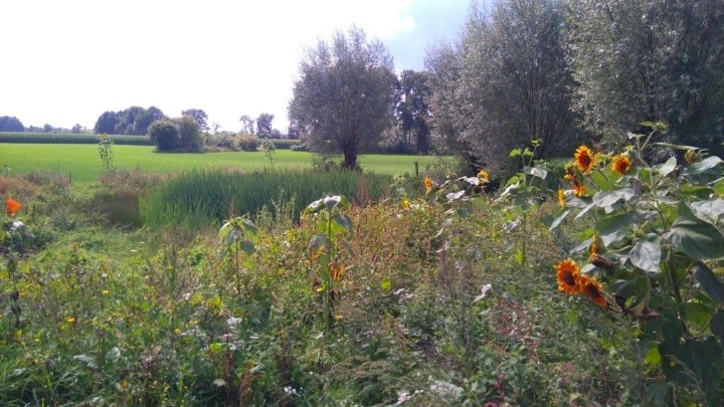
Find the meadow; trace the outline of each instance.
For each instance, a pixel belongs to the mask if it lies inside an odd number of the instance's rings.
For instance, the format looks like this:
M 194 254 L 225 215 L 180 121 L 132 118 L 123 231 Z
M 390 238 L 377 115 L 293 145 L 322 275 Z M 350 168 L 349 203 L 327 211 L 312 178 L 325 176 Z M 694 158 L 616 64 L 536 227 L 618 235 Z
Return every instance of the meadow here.
M 0 219 L 0 405 L 277 406 L 718 406 L 724 394 L 724 284 L 722 280 L 724 192 L 723 160 L 689 148 L 665 163 L 649 166 L 637 152 L 595 154 L 583 145 L 559 175 L 525 149 L 511 152 L 522 161 L 520 170 L 495 193 L 483 188 L 497 174 L 454 176 L 455 167 L 440 162 L 416 176 L 400 168 L 398 177 L 372 172 L 327 172 L 308 163 L 283 168 L 282 157 L 312 158 L 304 153 L 277 154 L 275 168 L 236 172 L 223 159 L 210 169 L 207 161 L 226 154 L 163 154 L 115 145 L 116 165 L 134 170 L 102 171 L 95 147 L 67 146 L 78 155 L 64 163 L 80 174 L 87 167 L 87 188 L 73 188 L 60 168 L 51 173 L 22 145 L 10 154 L 3 144 L 3 157 L 26 166 L 0 174 L 0 196 L 6 200 Z M 370 156 L 376 171 L 396 162 L 393 156 Z M 264 168 L 263 153 L 232 153 L 228 158 L 257 157 Z M 157 163 L 177 163 L 172 177 L 153 173 L 172 170 Z M 36 153 L 54 151 L 40 144 Z
M 33 171 L 50 171 L 70 177 L 73 183 L 89 184 L 95 181 L 105 172 L 98 155 L 97 145 L 75 144 L 0 144 L 0 165 L 9 167 L 12 174 L 21 174 Z M 115 168 L 123 170 L 140 169 L 144 172 L 173 173 L 185 170 L 198 169 L 221 168 L 248 171 L 261 169 L 269 165 L 263 153 L 259 152 L 182 153 L 156 153 L 153 147 L 145 146 L 115 145 L 113 149 L 113 164 Z M 365 170 L 393 175 L 413 174 L 415 170 L 414 162 L 418 162 L 421 170 L 437 160 L 432 156 L 384 155 L 368 155 L 360 157 L 360 164 Z M 273 167 L 278 168 L 311 168 L 313 160 L 313 153 L 277 150 L 274 156 Z

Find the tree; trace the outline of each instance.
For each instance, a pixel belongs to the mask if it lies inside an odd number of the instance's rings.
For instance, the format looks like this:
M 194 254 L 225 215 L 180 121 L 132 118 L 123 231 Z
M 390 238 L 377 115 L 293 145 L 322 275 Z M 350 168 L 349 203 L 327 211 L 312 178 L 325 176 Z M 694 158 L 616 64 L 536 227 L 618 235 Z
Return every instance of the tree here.
M 414 137 L 416 150 L 423 153 L 429 153 L 429 142 L 428 138 L 430 131 L 429 121 L 430 117 L 429 100 L 431 96 L 432 92 L 429 81 L 429 72 L 419 72 L 411 70 L 404 70 L 400 77 L 400 99 L 396 106 L 395 111 L 396 115 L 405 139 L 405 145 L 408 146 L 410 142 L 410 133 Z
M 535 138 L 543 142 L 537 152 L 542 157 L 557 157 L 580 140 L 576 117 L 572 112 L 569 89 L 575 85 L 565 58 L 565 45 L 560 28 L 563 24 L 563 11 L 558 0 L 500 0 L 494 3 L 489 16 L 473 8 L 459 44 L 455 47 L 443 48 L 430 58 L 429 67 L 433 72 L 434 91 L 441 94 L 433 98 L 433 115 L 442 119 L 437 129 L 445 132 L 442 137 L 453 143 L 447 143 L 463 155 L 473 167 L 487 165 L 501 171 L 510 164 L 506 158 L 510 150 L 527 144 Z
M 257 129 L 257 136 L 269 136 L 272 132 L 272 122 L 274 118 L 274 114 L 262 113 L 258 117 L 256 121 Z
M 682 143 L 718 147 L 724 136 L 724 13 L 721 0 L 615 0 L 604 2 L 592 0 L 570 0 L 568 10 L 570 28 L 568 32 L 569 52 L 575 77 L 578 82 L 576 107 L 584 116 L 587 127 L 611 142 L 625 142 L 627 132 L 641 130 L 639 125 L 641 121 L 668 122 L 670 135 Z
M 94 133 L 143 135 L 147 134 L 149 126 L 155 121 L 165 118 L 165 116 L 161 110 L 153 106 L 147 109 L 137 106 L 133 106 L 129 108 L 118 112 L 108 111 L 103 113 L 96 122 L 94 129 Z
M 241 133 L 244 134 L 250 134 L 248 135 L 254 134 L 254 127 L 255 121 L 252 119 L 247 115 L 243 115 L 239 118 L 242 123 L 242 128 Z
M 46 133 L 49 133 L 53 131 L 53 126 L 49 124 L 45 124 L 43 127 L 43 131 Z
M 200 150 L 204 144 L 199 124 L 192 116 L 185 115 L 180 118 L 174 119 L 174 123 L 178 129 L 178 140 L 176 146 L 176 148 L 194 151 Z
M 208 117 L 205 111 L 201 109 L 189 109 L 182 111 L 182 116 L 186 116 L 190 117 L 195 120 L 198 125 L 200 131 L 205 132 L 209 130 L 208 123 Z
M 148 135 L 156 147 L 157 151 L 163 152 L 166 151 L 171 151 L 177 148 L 179 137 L 179 130 L 176 124 L 171 121 L 163 119 L 163 120 L 156 121 L 149 126 Z
M 24 132 L 25 128 L 23 124 L 16 117 L 12 116 L 2 116 L 0 119 L 0 131 L 5 132 Z
M 300 79 L 295 82 L 292 101 L 289 106 L 289 116 L 293 126 L 305 134 L 313 151 L 320 153 L 342 153 L 344 157 L 343 168 L 352 169 L 357 168 L 357 156 L 375 145 L 384 129 L 390 125 L 393 102 L 393 85 L 395 81 L 393 70 L 392 56 L 383 44 L 377 40 L 368 41 L 363 30 L 353 26 L 346 34 L 338 30 L 330 43 L 320 40 L 315 48 L 308 49 L 300 65 Z
M 82 132 L 83 128 L 80 124 L 76 123 L 73 127 L 72 126 L 71 133 L 76 134 L 78 134 Z

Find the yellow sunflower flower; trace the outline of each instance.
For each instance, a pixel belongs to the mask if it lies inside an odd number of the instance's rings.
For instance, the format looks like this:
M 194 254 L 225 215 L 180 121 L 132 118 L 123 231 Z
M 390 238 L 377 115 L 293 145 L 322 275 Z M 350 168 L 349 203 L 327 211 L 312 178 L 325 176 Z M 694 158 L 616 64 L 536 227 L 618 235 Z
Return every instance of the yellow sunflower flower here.
M 564 208 L 566 199 L 565 193 L 563 190 L 559 189 L 558 192 L 558 198 L 559 206 L 562 208 Z
M 333 281 L 338 282 L 343 278 L 345 270 L 343 265 L 340 263 L 330 263 L 328 266 L 330 273 L 330 275 Z
M 480 183 L 488 183 L 489 181 L 489 174 L 488 172 L 484 170 L 480 170 L 478 174 L 477 175 L 478 178 Z
M 555 267 L 559 290 L 570 295 L 576 294 L 580 292 L 579 280 L 580 276 L 580 270 L 577 264 L 571 259 L 567 259 L 558 263 Z
M 584 173 L 588 173 L 592 171 L 595 165 L 595 161 L 591 151 L 587 146 L 581 145 L 576 151 L 574 155 L 575 160 L 576 164 L 580 170 Z
M 631 163 L 628 157 L 622 155 L 614 158 L 612 162 L 612 169 L 621 175 L 625 175 L 631 167 Z
M 573 165 L 566 165 L 564 179 L 571 181 L 575 180 L 575 169 Z
M 606 307 L 607 301 L 603 293 L 601 284 L 593 278 L 583 275 L 579 277 L 580 292 L 589 297 L 596 305 Z
M 574 193 L 577 197 L 581 197 L 585 195 L 587 190 L 585 184 L 581 183 L 576 180 L 574 182 Z

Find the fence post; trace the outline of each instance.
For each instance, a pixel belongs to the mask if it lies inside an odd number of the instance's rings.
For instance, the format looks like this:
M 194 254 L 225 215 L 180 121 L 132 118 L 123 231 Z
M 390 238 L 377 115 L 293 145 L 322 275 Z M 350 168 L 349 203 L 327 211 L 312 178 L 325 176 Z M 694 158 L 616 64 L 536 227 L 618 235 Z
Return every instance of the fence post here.
M 419 164 L 416 160 L 414 163 L 415 167 L 415 176 L 418 177 L 419 175 Z

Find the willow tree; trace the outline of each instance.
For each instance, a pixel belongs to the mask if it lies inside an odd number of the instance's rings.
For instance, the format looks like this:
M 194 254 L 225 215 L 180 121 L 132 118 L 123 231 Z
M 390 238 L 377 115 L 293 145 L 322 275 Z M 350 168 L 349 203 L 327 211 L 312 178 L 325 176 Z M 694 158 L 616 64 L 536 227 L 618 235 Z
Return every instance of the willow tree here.
M 353 26 L 346 33 L 337 31 L 330 42 L 320 40 L 316 47 L 308 49 L 300 64 L 299 71 L 300 77 L 294 84 L 293 97 L 288 107 L 290 121 L 307 141 L 314 152 L 325 154 L 340 153 L 344 156 L 343 169 L 356 169 L 358 155 L 375 146 L 382 133 L 391 123 L 391 113 L 393 109 L 393 91 L 395 80 L 392 57 L 386 47 L 379 40 L 368 40 L 363 30 Z

